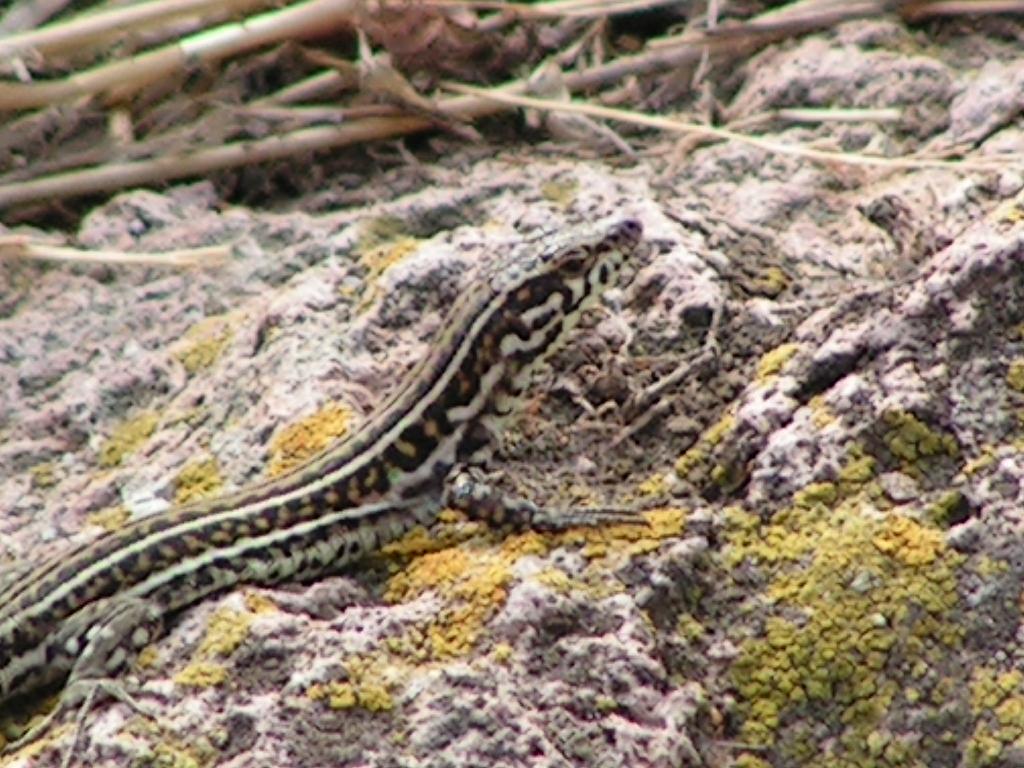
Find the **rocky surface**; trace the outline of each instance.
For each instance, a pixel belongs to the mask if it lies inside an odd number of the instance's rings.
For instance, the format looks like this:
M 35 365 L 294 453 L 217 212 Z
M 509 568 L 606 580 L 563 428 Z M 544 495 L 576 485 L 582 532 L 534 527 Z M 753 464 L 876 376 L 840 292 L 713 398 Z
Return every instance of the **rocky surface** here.
M 208 183 L 121 195 L 91 212 L 77 236 L 82 246 L 153 250 L 230 242 L 234 257 L 221 269 L 196 271 L 0 263 L 0 556 L 31 561 L 170 501 L 237 487 L 294 462 L 366 415 L 428 346 L 455 294 L 527 238 L 576 229 L 613 214 L 640 217 L 651 248 L 630 285 L 611 293 L 536 382 L 527 410 L 505 436 L 498 465 L 511 489 L 545 504 L 624 502 L 652 507 L 650 531 L 615 529 L 541 536 L 489 531 L 459 520 L 405 542 L 358 570 L 302 587 L 237 590 L 184 612 L 136 666 L 138 697 L 160 713 L 154 722 L 105 701 L 88 717 L 80 765 L 663 766 L 995 766 L 1024 762 L 1024 632 L 1021 628 L 1022 418 L 1024 411 L 1024 169 L 1019 161 L 988 172 L 823 163 L 736 143 L 706 144 L 677 157 L 664 137 L 648 137 L 641 165 L 507 150 L 438 162 L 418 187 L 385 203 L 326 211 L 310 200 L 274 213 L 220 207 Z M 736 72 L 729 118 L 788 107 L 906 107 L 901 123 L 774 124 L 772 139 L 844 150 L 899 154 L 959 147 L 969 159 L 1023 146 L 1021 70 L 1011 39 L 954 28 L 937 41 L 892 23 L 862 22 L 761 52 Z M 70 737 L 66 728 L 8 760 L 9 765 L 55 765 Z M 403 168 L 374 181 L 384 198 Z

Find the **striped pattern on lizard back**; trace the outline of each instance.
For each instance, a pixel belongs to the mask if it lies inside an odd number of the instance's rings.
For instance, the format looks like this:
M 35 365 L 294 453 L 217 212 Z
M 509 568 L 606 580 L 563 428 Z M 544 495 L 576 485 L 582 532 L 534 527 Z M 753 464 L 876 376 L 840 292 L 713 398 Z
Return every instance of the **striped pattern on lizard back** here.
M 640 243 L 643 232 L 638 222 L 626 219 L 569 245 L 546 249 L 483 280 L 456 303 L 428 357 L 410 372 L 385 403 L 353 434 L 289 473 L 219 498 L 175 508 L 141 519 L 43 563 L 0 592 L 0 702 L 67 678 L 103 623 L 111 623 L 130 601 L 146 605 L 146 615 L 155 620 L 239 582 L 269 584 L 288 579 L 309 579 L 342 566 L 435 516 L 444 479 L 453 466 L 483 448 L 527 387 L 531 370 L 562 342 L 584 309 L 596 301 Z M 129 638 L 136 649 L 149 642 L 158 626 Z

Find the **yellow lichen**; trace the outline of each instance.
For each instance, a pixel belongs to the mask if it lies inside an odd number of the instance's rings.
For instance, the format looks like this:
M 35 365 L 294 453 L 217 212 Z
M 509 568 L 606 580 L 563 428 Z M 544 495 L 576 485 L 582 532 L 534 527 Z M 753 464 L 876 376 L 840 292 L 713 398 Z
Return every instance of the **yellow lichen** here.
M 231 321 L 225 316 L 207 317 L 198 322 L 189 329 L 177 345 L 173 353 L 189 374 L 193 375 L 200 371 L 211 367 L 219 358 L 233 337 Z
M 573 582 L 565 572 L 557 568 L 551 568 L 546 569 L 535 575 L 535 580 L 553 590 L 561 592 L 568 592 L 573 586 Z
M 391 266 L 404 260 L 419 248 L 419 241 L 409 237 L 404 237 L 387 244 L 364 251 L 361 255 L 361 262 L 368 271 L 367 282 L 378 277 Z
M 124 505 L 118 505 L 111 507 L 107 507 L 87 515 L 86 520 L 88 524 L 97 526 L 109 532 L 117 530 L 123 526 L 132 517 L 129 511 Z
M 622 524 L 594 527 L 582 527 L 573 529 L 559 535 L 558 539 L 559 543 L 584 544 L 582 553 L 589 558 L 603 557 L 609 553 L 616 552 L 631 556 L 643 554 L 656 550 L 664 539 L 681 536 L 684 525 L 685 511 L 678 508 L 661 508 L 641 513 L 647 525 Z
M 800 350 L 801 345 L 794 343 L 785 343 L 764 354 L 757 365 L 756 380 L 763 381 L 778 374 L 789 360 Z
M 151 668 L 155 666 L 159 659 L 159 655 L 155 645 L 146 645 L 137 655 L 136 660 L 136 665 L 143 669 Z
M 53 487 L 57 483 L 56 474 L 56 469 L 57 465 L 53 461 L 48 461 L 37 464 L 30 468 L 30 472 L 33 487 L 40 489 Z
M 994 465 L 997 459 L 995 446 L 987 445 L 981 448 L 979 455 L 967 461 L 962 468 L 962 472 L 969 477 L 978 473 Z
M 302 464 L 322 451 L 348 432 L 352 416 L 351 409 L 340 403 L 328 403 L 312 414 L 280 430 L 270 442 L 268 473 L 271 477 L 277 477 Z
M 733 429 L 735 425 L 735 416 L 731 413 L 725 413 L 717 422 L 709 427 L 694 444 L 691 448 L 684 453 L 676 462 L 674 470 L 678 476 L 685 479 L 690 475 L 691 471 L 707 461 L 713 448 L 719 444 Z
M 554 179 L 541 184 L 540 191 L 545 200 L 565 208 L 567 207 L 575 200 L 579 190 L 579 180 L 571 178 L 564 178 L 560 179 Z
M 428 591 L 436 591 L 445 600 L 436 617 L 422 628 L 419 640 L 405 638 L 392 644 L 394 652 L 413 657 L 423 650 L 427 658 L 445 658 L 467 654 L 476 646 L 482 635 L 485 624 L 504 603 L 515 563 L 527 555 L 543 555 L 555 546 L 578 546 L 591 561 L 612 554 L 629 556 L 653 550 L 666 538 L 679 535 L 682 530 L 684 512 L 678 509 L 662 509 L 643 513 L 647 525 L 628 524 L 575 528 L 561 533 L 543 534 L 529 532 L 508 536 L 496 546 L 482 547 L 478 541 L 460 543 L 437 550 L 424 530 L 415 532 L 385 549 L 387 553 L 415 554 L 413 560 L 389 579 L 385 598 L 395 602 L 411 600 Z M 560 589 L 581 587 L 559 571 L 548 570 L 539 577 L 542 582 Z M 480 525 L 476 529 L 493 542 L 495 535 Z M 595 588 L 597 594 L 607 593 Z
M 188 664 L 174 676 L 174 682 L 179 685 L 197 688 L 203 688 L 219 686 L 227 679 L 227 671 L 222 664 L 210 661 L 196 660 Z
M 377 279 L 391 266 L 405 259 L 419 248 L 419 240 L 408 235 L 403 221 L 394 217 L 381 217 L 367 221 L 363 224 L 359 240 L 354 249 L 367 273 L 363 281 L 365 288 L 359 304 L 359 309 L 363 310 L 369 306 L 375 297 Z
M 1019 358 L 1012 361 L 1009 366 L 1006 378 L 1007 384 L 1013 391 L 1024 393 L 1024 359 Z
M 352 684 L 340 681 L 329 681 L 329 682 L 315 684 L 308 689 L 307 694 L 312 701 L 325 701 L 330 709 L 338 710 L 354 708 L 358 702 L 356 690 Z
M 221 608 L 212 616 L 196 651 L 195 658 L 174 677 L 175 682 L 182 685 L 194 687 L 210 687 L 222 684 L 227 678 L 227 670 L 217 659 L 226 657 L 233 653 L 248 635 L 253 618 L 252 613 L 225 608 Z
M 832 504 L 838 499 L 838 491 L 834 483 L 822 482 L 809 484 L 794 494 L 793 503 L 799 507 L 809 507 L 816 504 Z
M 407 235 L 407 226 L 401 218 L 393 216 L 380 216 L 364 219 L 360 224 L 359 237 L 354 249 L 357 254 L 361 254 L 387 243 L 392 242 Z
M 190 748 L 166 743 L 158 743 L 153 746 L 152 755 L 147 755 L 146 764 L 163 768 L 198 768 L 211 764 L 214 760 L 215 756 L 208 744 L 206 750 L 212 754 L 197 756 L 191 754 Z
M 924 526 L 906 518 L 894 516 L 888 518 L 873 540 L 875 547 L 884 554 L 908 566 L 932 565 L 946 550 L 945 538 L 941 530 Z
M 745 640 L 731 672 L 745 717 L 742 733 L 744 740 L 806 755 L 799 731 L 781 731 L 784 743 L 778 744 L 782 726 L 807 708 L 814 709 L 816 721 L 840 730 L 841 754 L 826 765 L 859 765 L 874 759 L 896 760 L 903 748 L 878 729 L 901 693 L 900 682 L 888 673 L 903 666 L 926 670 L 942 660 L 961 642 L 963 630 L 949 615 L 957 603 L 956 568 L 964 558 L 947 547 L 941 531 L 904 516 L 882 514 L 858 496 L 836 503 L 832 492 L 823 494 L 820 486 L 801 492 L 801 502 L 779 512 L 768 523 L 736 507 L 726 511 L 727 563 L 752 562 L 764 569 L 769 579 L 765 596 L 776 609 L 765 618 L 761 635 Z M 808 756 L 792 764 L 814 764 Z
M 764 268 L 757 274 L 751 277 L 748 283 L 748 290 L 755 295 L 775 298 L 791 285 L 791 278 L 780 267 L 772 265 Z
M 831 409 L 822 395 L 814 395 L 807 404 L 812 416 L 812 422 L 817 429 L 821 430 L 837 422 L 837 418 L 835 414 Z
M 234 652 L 248 636 L 254 616 L 252 613 L 225 608 L 218 609 L 208 622 L 204 636 L 200 642 L 197 651 L 201 656 L 227 656 Z
M 640 483 L 637 487 L 637 493 L 640 498 L 653 497 L 660 497 L 666 495 L 669 489 L 669 481 L 664 473 L 656 473 Z
M 144 444 L 156 429 L 159 422 L 159 416 L 151 411 L 144 411 L 115 428 L 110 436 L 104 442 L 100 448 L 98 459 L 100 466 L 107 468 L 119 465 L 125 457 L 131 454 Z
M 252 592 L 245 595 L 245 602 L 246 608 L 254 614 L 271 613 L 275 612 L 277 608 L 276 604 L 262 593 Z
M 394 685 L 395 671 L 386 660 L 378 656 L 351 656 L 344 663 L 347 679 L 314 684 L 307 691 L 307 696 L 313 701 L 324 701 L 331 709 L 349 709 L 357 707 L 373 712 L 389 711 L 395 707 L 391 690 Z
M 179 473 L 176 479 L 175 502 L 182 504 L 215 496 L 219 494 L 223 486 L 223 479 L 220 473 L 219 462 L 214 458 L 209 458 L 187 464 Z

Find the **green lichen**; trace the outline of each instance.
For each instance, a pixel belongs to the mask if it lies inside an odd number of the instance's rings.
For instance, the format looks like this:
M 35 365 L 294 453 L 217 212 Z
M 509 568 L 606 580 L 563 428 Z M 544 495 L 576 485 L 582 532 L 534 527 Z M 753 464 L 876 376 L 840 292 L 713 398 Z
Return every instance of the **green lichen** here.
M 594 701 L 594 705 L 597 712 L 603 715 L 614 712 L 619 709 L 620 706 L 618 701 L 613 697 L 605 695 L 598 695 Z
M 698 620 L 689 613 L 683 613 L 678 618 L 676 624 L 676 631 L 679 636 L 688 642 L 694 642 L 705 636 L 707 630 Z
M 159 418 L 156 413 L 149 411 L 144 411 L 115 428 L 109 437 L 104 441 L 99 450 L 98 460 L 101 467 L 108 468 L 118 466 L 124 458 L 132 453 L 142 446 L 155 431 L 159 423 Z
M 876 472 L 876 462 L 874 458 L 865 454 L 859 446 L 854 446 L 848 453 L 848 459 L 840 469 L 839 476 L 839 484 L 844 496 L 848 496 L 861 489 L 875 478 Z
M 962 512 L 966 503 L 965 497 L 961 491 L 954 489 L 945 493 L 923 511 L 926 518 L 941 527 L 949 527 Z
M 960 451 L 953 435 L 938 433 L 930 428 L 911 413 L 900 411 L 890 411 L 883 415 L 883 421 L 889 428 L 885 435 L 885 442 L 890 451 L 895 457 L 904 461 L 908 465 L 913 465 L 923 459 L 943 456 L 956 457 Z
M 1004 671 L 987 667 L 973 669 L 970 683 L 971 705 L 972 712 L 976 717 L 975 728 L 965 750 L 964 764 L 970 768 L 979 768 L 999 763 L 1006 747 L 1024 748 L 1024 673 L 1016 669 Z

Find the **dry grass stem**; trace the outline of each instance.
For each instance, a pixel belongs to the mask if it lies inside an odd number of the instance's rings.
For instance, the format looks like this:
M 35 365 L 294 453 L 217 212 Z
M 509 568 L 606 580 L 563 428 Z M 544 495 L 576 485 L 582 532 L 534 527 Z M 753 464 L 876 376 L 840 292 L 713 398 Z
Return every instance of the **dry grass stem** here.
M 144 160 L 108 164 L 0 186 L 0 209 L 29 201 L 52 198 L 61 199 L 94 192 L 107 191 L 171 180 L 199 176 L 219 170 L 257 163 L 283 159 L 299 154 L 398 136 L 425 129 L 433 125 L 431 121 L 417 117 L 392 117 L 388 118 L 368 118 L 342 126 L 308 128 L 255 141 L 239 142 Z
M 489 10 L 518 19 L 552 19 L 574 17 L 597 18 L 637 12 L 677 4 L 679 0 L 559 0 L 534 4 L 518 3 L 507 3 L 500 0 L 420 0 L 420 5 L 442 8 L 461 8 L 477 10 Z
M 907 20 L 914 21 L 929 17 L 940 16 L 1006 14 L 1012 13 L 1017 14 L 1024 13 L 1024 0 L 943 0 L 934 2 L 920 2 L 910 3 L 902 9 L 902 14 Z
M 968 160 L 950 160 L 919 158 L 892 158 L 851 153 L 821 150 L 773 141 L 739 133 L 726 129 L 686 122 L 624 110 L 574 102 L 551 101 L 472 87 L 454 83 L 444 83 L 445 87 L 454 92 L 488 98 L 502 103 L 529 108 L 586 115 L 595 118 L 613 120 L 675 133 L 690 134 L 744 143 L 773 153 L 797 156 L 815 161 L 860 166 L 871 166 L 891 168 L 940 168 L 964 172 L 1000 170 L 1014 163 L 1024 165 L 1024 154 L 1018 154 Z
M 318 73 L 292 84 L 261 98 L 251 101 L 255 105 L 281 105 L 322 99 L 346 88 L 352 87 L 353 79 L 345 77 L 335 70 Z
M 847 20 L 884 15 L 888 12 L 887 4 L 881 0 L 865 0 L 861 2 L 845 2 L 841 4 L 818 0 L 793 3 L 757 16 L 746 22 L 717 26 L 711 29 L 698 31 L 688 30 L 682 33 L 650 41 L 649 47 L 653 50 L 684 46 L 707 46 L 713 49 L 731 50 L 737 43 L 762 44 L 770 40 L 832 26 Z
M 151 0 L 134 6 L 118 7 L 83 15 L 68 21 L 53 24 L 0 38 L 0 59 L 31 51 L 46 55 L 69 51 L 80 51 L 98 41 L 128 33 L 182 16 L 203 17 L 203 24 L 211 19 L 222 20 L 232 14 L 268 5 L 273 0 Z
M 79 97 L 110 91 L 112 96 L 123 99 L 159 79 L 172 76 L 197 63 L 208 64 L 277 42 L 321 35 L 338 26 L 352 24 L 359 5 L 358 0 L 309 0 L 299 4 L 200 32 L 179 42 L 167 45 L 127 59 L 101 65 L 65 78 L 39 83 L 22 84 L 0 83 L 0 111 L 40 107 Z
M 875 123 L 898 123 L 904 118 L 904 111 L 899 108 L 860 109 L 856 108 L 787 108 L 764 114 L 768 117 L 794 122 L 819 124 L 828 123 L 870 122 Z
M 0 18 L 0 35 L 12 34 L 38 26 L 62 11 L 70 4 L 71 0 L 15 0 L 9 3 Z
M 229 259 L 231 251 L 230 246 L 214 246 L 176 250 L 159 253 L 143 252 L 129 252 L 105 250 L 86 250 L 31 241 L 28 237 L 20 235 L 0 235 L 0 258 L 17 258 L 112 265 L 133 265 L 210 268 L 222 265 Z

